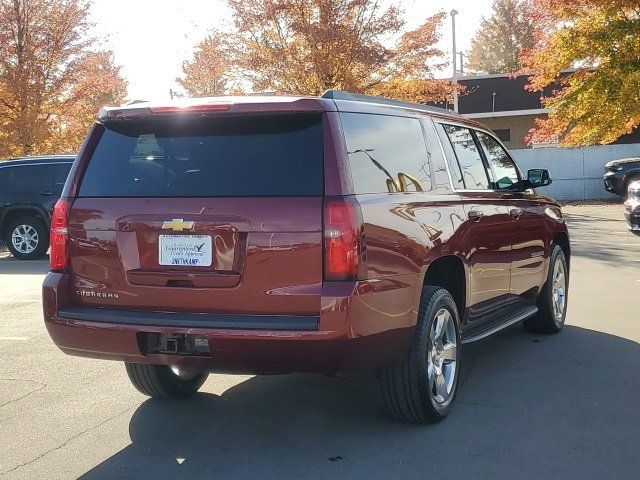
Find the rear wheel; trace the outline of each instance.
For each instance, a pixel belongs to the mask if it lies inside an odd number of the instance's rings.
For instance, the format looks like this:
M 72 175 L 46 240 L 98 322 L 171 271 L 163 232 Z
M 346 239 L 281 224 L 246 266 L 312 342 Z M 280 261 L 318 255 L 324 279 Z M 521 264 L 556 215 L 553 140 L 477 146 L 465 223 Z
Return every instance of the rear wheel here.
M 155 398 L 185 398 L 194 395 L 207 379 L 208 373 L 186 372 L 180 371 L 175 368 L 164 365 L 142 364 L 125 362 L 126 370 L 130 380 L 137 390 L 146 395 Z
M 44 256 L 49 246 L 49 238 L 47 228 L 40 218 L 33 217 L 20 217 L 10 223 L 5 236 L 7 246 L 14 258 L 25 260 L 37 259 Z
M 432 423 L 445 419 L 452 407 L 456 397 L 460 365 L 460 347 L 459 318 L 455 302 L 448 291 L 440 287 L 426 286 L 423 290 L 413 347 L 402 362 L 385 368 L 380 373 L 381 386 L 387 406 L 393 416 L 402 421 L 417 423 Z
M 536 316 L 529 319 L 524 322 L 525 329 L 535 333 L 559 333 L 563 328 L 565 323 L 567 302 L 568 286 L 568 274 L 569 272 L 566 258 L 562 249 L 559 245 L 554 245 L 552 251 L 547 280 L 537 299 L 538 312 Z

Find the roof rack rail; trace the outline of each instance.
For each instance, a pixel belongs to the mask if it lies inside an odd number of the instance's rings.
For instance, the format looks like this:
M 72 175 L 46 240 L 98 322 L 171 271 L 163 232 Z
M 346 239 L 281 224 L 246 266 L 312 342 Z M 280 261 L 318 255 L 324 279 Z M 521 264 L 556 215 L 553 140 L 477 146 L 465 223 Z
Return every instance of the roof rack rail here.
M 407 102 L 384 97 L 361 94 L 351 93 L 339 90 L 326 90 L 321 96 L 321 98 L 340 100 L 345 100 L 380 104 L 400 107 L 436 113 L 445 113 L 449 115 L 458 115 L 458 114 L 450 110 L 445 109 L 422 104 Z

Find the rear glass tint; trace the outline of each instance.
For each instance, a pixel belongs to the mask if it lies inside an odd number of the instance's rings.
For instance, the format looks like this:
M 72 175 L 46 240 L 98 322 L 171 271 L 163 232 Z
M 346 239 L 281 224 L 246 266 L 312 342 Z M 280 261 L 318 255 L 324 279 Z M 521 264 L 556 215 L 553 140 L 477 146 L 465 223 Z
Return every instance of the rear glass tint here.
M 81 183 L 79 195 L 87 197 L 224 197 L 247 196 L 318 196 L 323 194 L 323 154 L 321 116 L 317 114 L 291 114 L 286 115 L 233 118 L 187 119 L 173 118 L 117 121 L 109 123 L 92 154 Z

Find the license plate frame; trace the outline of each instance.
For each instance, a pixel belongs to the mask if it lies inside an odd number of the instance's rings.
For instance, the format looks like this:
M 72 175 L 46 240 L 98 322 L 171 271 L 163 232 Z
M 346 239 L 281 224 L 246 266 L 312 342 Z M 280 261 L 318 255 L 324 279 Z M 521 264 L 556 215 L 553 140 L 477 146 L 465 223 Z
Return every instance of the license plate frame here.
M 183 235 L 167 234 L 160 234 L 158 240 L 158 263 L 162 266 L 171 266 L 210 267 L 213 262 L 213 244 L 211 235 L 203 235 L 187 234 Z

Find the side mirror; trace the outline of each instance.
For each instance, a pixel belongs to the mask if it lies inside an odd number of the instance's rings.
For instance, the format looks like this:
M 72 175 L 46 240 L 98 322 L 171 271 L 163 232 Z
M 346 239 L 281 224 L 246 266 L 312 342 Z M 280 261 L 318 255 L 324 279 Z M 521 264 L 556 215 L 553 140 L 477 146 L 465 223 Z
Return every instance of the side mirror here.
M 534 188 L 543 187 L 551 184 L 552 182 L 548 170 L 544 169 L 528 169 L 527 180 L 530 184 L 530 188 Z

